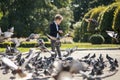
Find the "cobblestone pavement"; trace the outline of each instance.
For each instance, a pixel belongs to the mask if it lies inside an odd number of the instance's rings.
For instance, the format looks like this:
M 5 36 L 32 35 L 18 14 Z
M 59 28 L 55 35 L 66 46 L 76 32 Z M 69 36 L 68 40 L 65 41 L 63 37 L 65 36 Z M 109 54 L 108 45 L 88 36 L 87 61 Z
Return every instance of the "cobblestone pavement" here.
M 71 56 L 76 59 L 79 58 L 80 58 L 88 54 L 89 53 L 94 54 L 94 52 L 97 56 L 98 58 L 99 54 L 103 54 L 104 58 L 106 54 L 109 54 L 111 57 L 119 59 L 118 60 L 120 66 L 120 63 L 120 50 L 80 50 L 75 52 L 71 55 Z M 117 74 L 114 75 L 114 76 L 104 79 L 105 80 L 120 80 L 120 71 L 119 72 L 118 70 Z M 10 80 L 10 76 L 12 76 L 12 74 L 3 75 L 1 71 L 0 72 L 0 80 Z M 42 53 L 41 56 L 50 56 L 50 54 L 48 53 Z M 82 78 L 78 78 L 77 80 L 82 80 Z M 120 69 L 120 68 L 119 66 L 119 71 Z M 44 79 L 39 79 L 42 80 Z M 64 53 L 63 51 L 62 53 Z M 36 80 L 38 80 L 37 78 Z M 22 80 L 22 79 L 21 78 L 21 80 Z

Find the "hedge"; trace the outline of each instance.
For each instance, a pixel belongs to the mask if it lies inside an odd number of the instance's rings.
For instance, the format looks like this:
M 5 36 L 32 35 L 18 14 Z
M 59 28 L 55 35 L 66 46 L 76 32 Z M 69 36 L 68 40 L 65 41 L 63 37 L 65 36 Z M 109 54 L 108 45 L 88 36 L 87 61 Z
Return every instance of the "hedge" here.
M 96 8 L 95 8 L 91 10 L 87 13 L 85 15 L 82 21 L 81 28 L 80 28 L 83 34 L 82 35 L 84 36 L 80 37 L 84 39 L 81 40 L 84 42 L 88 40 L 85 39 L 87 39 L 86 35 L 84 34 L 89 34 L 88 33 L 92 34 L 96 33 L 96 29 L 97 29 L 97 33 L 101 34 L 105 39 L 105 43 L 112 43 L 113 40 L 112 39 L 106 32 L 108 30 L 109 30 L 113 31 L 113 29 L 116 33 L 117 31 L 120 37 L 120 21 L 119 23 L 120 19 L 120 6 L 119 8 L 120 2 L 115 2 L 117 3 L 114 3 L 108 6 L 103 6 Z M 97 20 L 99 24 L 99 26 L 96 26 L 91 23 L 88 23 L 83 20 L 86 18 L 91 18 Z M 87 35 L 89 37 L 91 36 Z M 86 40 L 84 41 L 82 40 Z
M 120 4 L 119 3 L 115 3 L 111 5 L 107 7 L 107 8 L 102 15 L 101 20 L 100 18 L 100 23 L 99 28 L 101 32 L 101 33 L 104 37 L 105 39 L 105 43 L 111 43 L 112 42 L 112 38 L 106 33 L 106 30 L 111 30 L 112 32 L 113 28 L 112 30 L 112 26 L 114 19 L 114 13 Z
M 119 32 L 120 30 L 120 7 L 117 9 L 116 10 L 114 16 L 113 24 L 112 27 L 115 31 Z
M 101 6 L 97 8 L 94 8 L 91 15 L 90 16 L 91 19 L 95 19 L 98 23 L 98 17 L 102 12 L 103 11 L 107 8 L 105 7 Z M 87 30 L 90 32 L 94 33 L 96 28 L 99 26 L 96 26 L 96 25 L 92 23 L 88 23 Z
M 110 30 L 112 30 L 112 24 L 114 16 L 114 12 L 118 7 L 120 4 L 119 3 L 115 3 L 107 7 L 103 14 L 102 15 L 101 20 L 100 18 L 100 23 L 99 27 L 101 31 Z
M 105 40 L 103 36 L 99 34 L 92 34 L 94 35 L 90 36 L 89 41 L 93 44 L 103 44 Z
M 90 18 L 91 13 L 92 15 L 93 10 L 94 9 L 91 10 L 87 13 L 85 15 L 83 19 L 81 24 L 82 32 L 84 33 L 88 32 L 87 31 L 88 22 L 85 21 L 86 18 Z
M 18 47 L 23 47 L 27 48 L 36 47 L 37 46 L 37 42 L 25 42 L 21 43 L 22 44 Z M 4 43 L 0 43 L 0 48 L 4 48 L 8 45 L 12 46 L 15 45 L 11 42 L 2 42 Z M 50 42 L 45 42 L 45 46 L 48 47 L 50 47 L 50 45 L 51 47 Z

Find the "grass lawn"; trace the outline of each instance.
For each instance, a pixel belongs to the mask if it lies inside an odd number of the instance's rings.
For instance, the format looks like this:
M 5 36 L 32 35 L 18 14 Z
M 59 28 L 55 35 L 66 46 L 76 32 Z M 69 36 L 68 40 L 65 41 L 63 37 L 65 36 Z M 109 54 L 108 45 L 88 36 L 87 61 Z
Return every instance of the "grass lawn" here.
M 61 45 L 61 49 L 71 48 L 75 46 L 78 46 L 78 48 L 83 49 L 98 49 L 111 48 L 120 48 L 120 44 L 103 44 L 99 45 L 101 44 L 95 45 L 93 45 L 89 43 L 74 43 L 72 44 L 63 44 Z M 26 48 L 20 47 L 18 49 L 22 52 L 28 52 L 30 48 Z M 0 48 L 0 52 L 4 52 L 5 50 L 5 48 Z M 51 48 L 49 47 L 48 47 L 49 49 Z

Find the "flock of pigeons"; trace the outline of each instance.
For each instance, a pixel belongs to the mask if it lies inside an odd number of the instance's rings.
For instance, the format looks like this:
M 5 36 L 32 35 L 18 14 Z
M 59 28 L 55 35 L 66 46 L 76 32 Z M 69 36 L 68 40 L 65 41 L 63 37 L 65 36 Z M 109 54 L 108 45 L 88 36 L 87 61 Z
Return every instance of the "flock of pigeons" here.
M 55 53 L 51 52 L 49 57 L 43 56 L 45 57 L 41 56 L 41 53 L 43 52 L 39 51 L 37 53 L 35 49 L 30 49 L 28 53 L 25 54 L 19 53 L 16 55 L 6 55 L 8 54 L 1 55 L 0 62 L 0 68 L 4 75 L 9 73 L 13 74 L 14 77 L 10 77 L 13 79 L 11 80 L 17 80 L 16 77 L 16 75 L 19 75 L 20 79 L 21 80 L 78 80 L 80 79 L 75 79 L 75 76 L 79 77 L 83 77 L 83 80 L 101 80 L 108 77 L 113 75 L 117 73 L 118 70 L 117 70 L 119 66 L 118 63 L 117 59 L 110 57 L 107 53 L 106 58 L 105 60 L 102 55 L 101 53 L 98 58 L 97 58 L 95 54 L 91 55 L 90 53 L 82 58 L 80 59 L 74 59 L 74 58 L 70 56 L 77 48 L 75 46 L 74 48 L 68 49 L 65 52 L 67 53 L 64 53 L 62 59 L 59 59 Z M 107 74 L 105 73 L 109 71 L 110 74 Z M 108 69 L 107 70 L 107 71 L 104 70 Z M 81 75 L 76 75 L 79 74 Z
M 20 46 L 20 41 L 16 38 L 15 38 L 11 40 L 15 45 L 13 49 L 11 46 L 7 46 L 6 50 L 4 54 L 0 55 L 0 69 L 4 75 L 10 73 L 14 76 L 9 78 L 12 80 L 79 80 L 81 79 L 76 79 L 76 75 L 78 77 L 82 77 L 83 80 L 100 80 L 108 77 L 113 75 L 117 73 L 119 65 L 117 59 L 115 59 L 111 57 L 107 54 L 105 59 L 101 53 L 97 59 L 96 54 L 93 54 L 93 55 L 90 53 L 87 55 L 83 57 L 78 59 L 74 59 L 71 55 L 73 53 L 77 50 L 77 47 L 69 48 L 71 49 L 66 49 L 64 54 L 63 54 L 61 59 L 59 59 L 55 53 L 47 49 L 45 46 L 44 40 L 40 39 L 37 40 L 38 44 L 39 51 L 38 51 L 35 49 L 30 49 L 28 53 L 24 54 L 22 53 L 16 48 Z M 41 55 L 43 51 L 46 51 L 50 53 L 50 56 L 41 56 Z M 5 38 L 3 39 L 7 38 L 2 34 L 6 35 L 6 32 L 2 33 L 2 30 L 1 32 L 1 36 Z M 15 28 L 11 28 L 8 32 L 13 33 L 14 29 Z M 31 38 L 30 35 L 27 39 L 28 42 Z M 11 55 L 8 53 L 16 53 L 15 55 Z M 19 77 L 19 79 L 17 79 L 17 74 Z M 32 34 L 32 40 L 34 34 Z M 106 74 L 106 72 L 109 72 L 109 74 Z M 51 36 L 48 35 L 49 39 Z M 11 37 L 13 35 L 12 33 Z M 7 37 L 8 38 L 11 36 Z

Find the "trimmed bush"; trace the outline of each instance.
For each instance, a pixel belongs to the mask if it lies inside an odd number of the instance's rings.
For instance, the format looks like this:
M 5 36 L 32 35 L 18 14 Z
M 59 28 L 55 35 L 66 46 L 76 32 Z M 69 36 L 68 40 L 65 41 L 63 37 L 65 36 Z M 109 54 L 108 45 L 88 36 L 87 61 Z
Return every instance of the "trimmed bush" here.
M 89 39 L 91 35 L 91 33 L 85 33 L 81 40 L 81 42 L 89 42 Z
M 98 17 L 102 12 L 103 11 L 107 8 L 102 6 L 101 8 L 101 6 L 97 8 L 94 8 L 92 14 L 90 16 L 91 19 L 95 19 L 98 23 Z M 89 24 L 88 22 L 87 30 L 92 33 L 94 33 L 96 28 L 99 27 L 91 22 Z
M 81 40 L 82 33 L 81 28 L 81 22 L 75 22 L 77 23 L 73 24 L 74 30 L 74 34 L 73 38 L 74 36 L 73 41 L 78 42 Z
M 120 3 L 115 3 L 113 4 L 108 6 L 105 10 L 106 11 L 103 11 L 102 15 L 100 15 L 101 18 L 100 19 L 99 28 L 100 32 L 103 36 L 105 39 L 105 43 L 111 43 L 112 42 L 112 38 L 105 32 L 108 30 L 113 30 L 112 27 L 113 22 L 114 18 L 114 13 L 120 4 Z
M 90 18 L 91 13 L 92 15 L 93 10 L 94 9 L 91 10 L 87 13 L 85 15 L 83 19 L 81 24 L 82 32 L 84 33 L 88 32 L 87 31 L 88 22 L 85 21 L 86 18 Z
M 120 30 L 120 6 L 115 12 L 113 23 L 112 27 L 115 31 L 119 32 Z
M 20 47 L 30 48 L 38 46 L 37 45 L 37 43 L 35 42 L 25 42 L 21 43 Z M 5 43 L 0 43 L 0 48 L 4 48 L 8 45 L 12 46 L 15 45 L 11 42 L 3 42 Z M 50 42 L 45 42 L 45 46 L 48 47 L 50 47 L 50 45 L 51 47 Z
M 104 43 L 105 40 L 103 36 L 99 34 L 92 34 L 94 35 L 90 36 L 89 41 L 93 44 L 100 44 Z
M 120 4 L 119 3 L 115 3 L 113 4 L 109 6 L 108 5 L 108 9 L 107 7 L 105 11 L 104 11 L 100 20 L 100 24 L 99 27 L 101 31 L 112 30 L 112 24 L 114 16 L 114 12 L 118 7 Z

